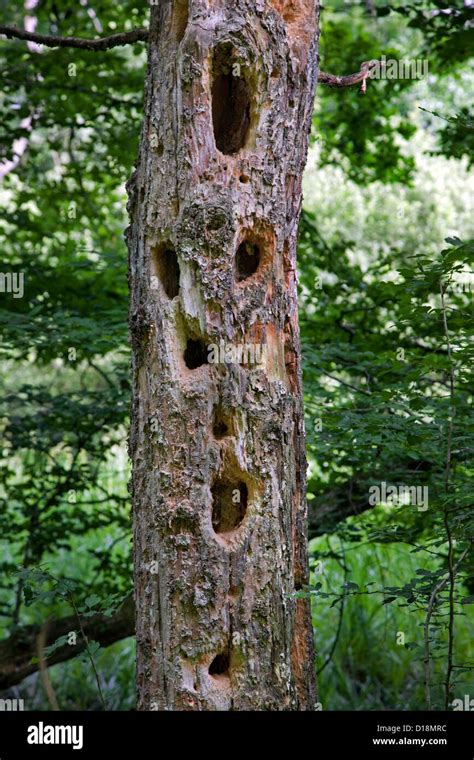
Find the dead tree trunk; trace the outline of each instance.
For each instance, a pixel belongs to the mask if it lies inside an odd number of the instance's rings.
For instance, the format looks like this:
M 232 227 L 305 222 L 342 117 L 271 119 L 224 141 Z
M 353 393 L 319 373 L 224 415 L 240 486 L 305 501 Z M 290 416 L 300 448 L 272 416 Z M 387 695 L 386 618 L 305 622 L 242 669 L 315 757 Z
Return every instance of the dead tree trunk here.
M 144 127 L 137 169 L 129 185 L 131 225 L 128 232 L 131 296 L 130 325 L 133 348 L 134 380 L 133 418 L 130 445 L 133 475 L 139 709 L 204 710 L 306 710 L 314 708 L 313 646 L 308 601 L 293 596 L 307 581 L 305 459 L 295 269 L 297 227 L 301 201 L 301 178 L 305 162 L 317 69 L 317 0 L 161 0 L 151 13 Z

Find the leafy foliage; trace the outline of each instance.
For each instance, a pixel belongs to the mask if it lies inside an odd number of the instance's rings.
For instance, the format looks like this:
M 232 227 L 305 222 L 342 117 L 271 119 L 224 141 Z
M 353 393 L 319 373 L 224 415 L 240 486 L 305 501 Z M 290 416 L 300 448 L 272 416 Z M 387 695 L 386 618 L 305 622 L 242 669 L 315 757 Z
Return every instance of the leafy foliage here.
M 437 675 L 446 665 L 446 620 L 464 615 L 462 606 L 474 584 L 472 546 L 474 535 L 471 486 L 473 442 L 472 407 L 472 305 L 474 245 L 454 239 L 437 257 L 394 250 L 370 263 L 357 264 L 350 256 L 350 244 L 328 247 L 317 233 L 314 215 L 304 214 L 301 238 L 302 330 L 307 396 L 308 430 L 311 467 L 309 485 L 312 535 L 336 534 L 343 545 L 398 544 L 417 554 L 424 553 L 431 559 L 428 569 L 417 567 L 414 575 L 399 586 L 382 583 L 380 589 L 361 592 L 380 595 L 384 604 L 400 601 L 419 613 L 420 621 L 432 605 L 435 615 L 427 633 L 429 647 L 437 651 Z M 381 492 L 385 488 L 416 489 L 427 501 L 378 499 L 376 509 L 368 496 L 375 486 Z M 350 594 L 360 598 L 359 587 L 352 588 L 345 575 L 341 593 L 321 591 L 321 583 L 313 588 L 318 602 L 332 597 L 341 605 Z M 314 556 L 316 563 L 342 556 L 316 542 Z M 443 696 L 437 692 L 438 705 L 450 705 L 456 683 L 449 676 Z M 433 590 L 458 564 L 450 595 L 446 583 L 432 601 Z M 424 658 L 425 645 L 420 638 L 410 642 L 414 657 Z M 463 665 L 457 660 L 456 673 L 469 674 L 470 660 Z M 391 648 L 397 650 L 396 628 L 392 633 Z M 458 625 L 465 637 L 467 630 L 462 619 Z
M 396 181 L 407 182 L 414 166 L 412 157 L 402 152 L 399 138 L 408 139 L 416 130 L 405 114 L 400 112 L 400 93 L 412 84 L 408 79 L 377 81 L 376 85 L 370 79 L 364 96 L 355 88 L 333 91 L 319 88 L 319 101 L 316 105 L 314 121 L 314 134 L 321 143 L 322 150 L 321 159 L 323 163 L 336 162 L 347 159 L 343 164 L 350 178 L 362 183 L 376 179 L 388 182 Z M 391 46 L 382 46 L 381 42 L 367 30 L 367 21 L 360 15 L 353 18 L 330 20 L 323 17 L 321 40 L 321 67 L 325 70 L 340 74 L 351 73 L 358 70 L 362 62 L 373 59 L 380 59 L 383 54 L 390 58 L 398 59 L 402 57 L 401 51 Z

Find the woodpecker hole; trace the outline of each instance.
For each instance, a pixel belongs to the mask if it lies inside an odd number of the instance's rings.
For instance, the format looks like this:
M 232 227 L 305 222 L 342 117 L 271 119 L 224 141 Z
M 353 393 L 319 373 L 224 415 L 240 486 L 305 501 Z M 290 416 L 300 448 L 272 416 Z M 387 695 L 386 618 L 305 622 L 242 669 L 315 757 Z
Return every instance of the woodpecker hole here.
M 223 652 L 215 656 L 209 667 L 209 675 L 217 680 L 230 679 L 230 657 L 229 652 Z
M 223 412 L 221 408 L 216 409 L 214 414 L 213 429 L 213 435 L 216 440 L 221 440 L 231 434 L 231 423 L 229 418 Z
M 237 62 L 232 45 L 227 43 L 218 46 L 214 51 L 212 61 L 212 115 L 214 134 L 216 146 L 221 153 L 229 155 L 235 154 L 244 147 L 248 136 L 251 118 L 251 90 L 244 69 L 244 64 Z
M 213 528 L 216 534 L 228 534 L 236 530 L 243 521 L 247 511 L 248 501 L 248 492 L 247 485 L 242 482 L 235 482 L 218 480 L 212 489 L 213 508 L 212 511 L 212 522 Z
M 180 269 L 177 255 L 171 245 L 167 243 L 162 245 L 153 252 L 153 266 L 154 272 L 158 277 L 161 282 L 166 295 L 171 299 L 175 298 L 179 292 Z
M 224 421 L 220 420 L 215 422 L 213 429 L 213 434 L 216 439 L 222 439 L 228 435 L 229 431 L 227 424 Z
M 241 282 L 252 276 L 258 269 L 260 262 L 260 250 L 257 244 L 245 241 L 239 245 L 236 255 L 235 264 L 237 282 Z
M 184 352 L 184 360 L 188 369 L 194 370 L 204 365 L 208 364 L 208 349 L 206 345 L 202 340 L 197 339 L 188 339 L 185 351 Z

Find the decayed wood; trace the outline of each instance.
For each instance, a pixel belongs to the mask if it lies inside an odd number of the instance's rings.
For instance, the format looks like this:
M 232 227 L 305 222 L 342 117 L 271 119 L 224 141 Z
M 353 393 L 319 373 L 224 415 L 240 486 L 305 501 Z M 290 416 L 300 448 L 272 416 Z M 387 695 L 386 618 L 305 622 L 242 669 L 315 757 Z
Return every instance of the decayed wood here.
M 130 441 L 134 517 L 139 709 L 215 710 L 228 709 L 307 710 L 315 706 L 312 634 L 308 601 L 293 596 L 307 581 L 305 459 L 295 272 L 297 226 L 301 203 L 301 187 L 317 72 L 317 0 L 179 0 L 162 2 L 151 12 L 145 115 L 139 159 L 129 186 L 130 316 L 134 377 L 133 420 Z M 241 346 L 263 348 L 261 361 L 225 361 L 226 350 Z M 217 346 L 222 363 L 206 363 L 210 345 Z

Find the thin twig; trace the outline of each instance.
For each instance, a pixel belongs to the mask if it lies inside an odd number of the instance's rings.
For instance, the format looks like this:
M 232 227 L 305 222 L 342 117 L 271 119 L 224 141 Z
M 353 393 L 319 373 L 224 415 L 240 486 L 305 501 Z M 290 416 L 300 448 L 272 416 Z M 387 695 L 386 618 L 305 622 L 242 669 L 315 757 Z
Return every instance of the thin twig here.
M 105 372 L 90 359 L 88 359 L 88 365 L 98 373 L 112 389 L 116 389 L 116 385 L 115 384 Z
M 78 622 L 82 636 L 86 646 L 86 650 L 94 672 L 98 688 L 99 693 L 104 709 L 107 710 L 107 705 L 101 687 L 99 675 L 96 667 L 95 662 L 90 650 L 89 641 L 84 629 L 81 618 L 72 595 L 69 595 L 69 598 Z
M 431 708 L 430 677 L 430 657 L 429 628 L 431 619 L 434 609 L 435 602 L 438 595 L 445 587 L 450 580 L 451 573 L 438 583 L 433 590 L 429 601 L 426 619 L 424 625 L 424 643 L 425 655 L 424 659 L 425 677 L 425 693 L 427 708 L 429 711 Z M 465 557 L 468 553 L 471 547 L 469 545 L 465 550 L 452 570 L 452 577 L 455 578 L 457 572 Z
M 320 367 L 315 364 L 314 366 L 322 372 L 327 377 L 337 382 L 343 386 L 360 393 L 362 393 L 368 396 L 372 395 L 369 391 L 346 382 L 329 373 Z
M 445 710 L 449 708 L 450 685 L 453 663 L 454 637 L 454 603 L 453 542 L 447 506 L 445 502 L 444 507 L 444 523 L 448 541 L 449 598 L 448 648 L 447 665 L 445 685 Z M 450 389 L 450 415 L 448 429 L 445 475 L 445 492 L 449 493 L 449 483 L 451 467 L 452 443 L 455 408 L 454 390 L 455 380 L 454 366 L 452 358 L 452 352 L 446 314 L 445 290 L 441 281 L 440 289 L 443 323 L 450 365 L 449 385 Z
M 343 569 L 344 574 L 343 577 L 343 592 L 340 598 L 340 604 L 337 628 L 330 650 L 323 664 L 317 671 L 317 675 L 320 675 L 331 661 L 333 657 L 341 635 L 345 606 L 345 601 L 347 594 L 346 584 L 349 570 L 345 558 L 343 539 L 340 539 L 342 559 L 340 563 Z M 330 548 L 330 543 L 328 538 L 328 544 Z

